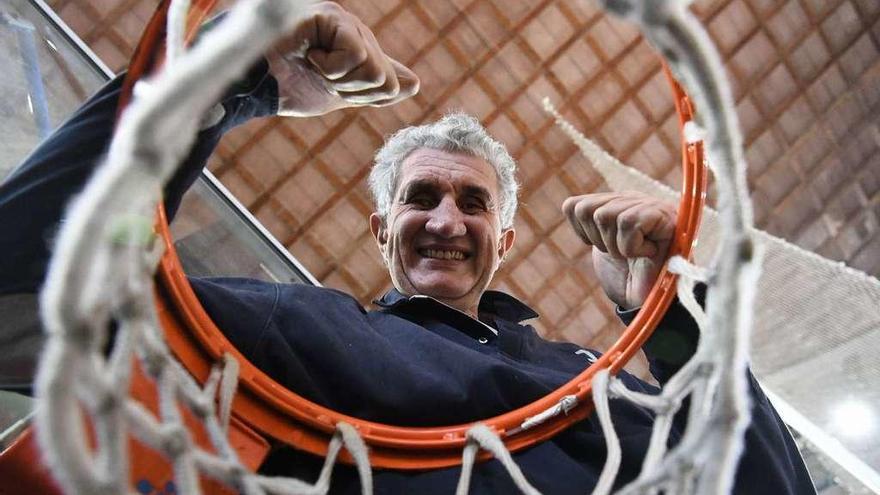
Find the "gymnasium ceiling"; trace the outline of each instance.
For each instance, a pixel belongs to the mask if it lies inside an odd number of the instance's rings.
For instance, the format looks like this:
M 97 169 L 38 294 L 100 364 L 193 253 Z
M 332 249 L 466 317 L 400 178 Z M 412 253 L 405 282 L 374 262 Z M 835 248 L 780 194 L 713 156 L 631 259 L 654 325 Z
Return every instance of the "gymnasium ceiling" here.
M 567 196 L 603 188 L 601 181 L 541 109 L 540 100 L 547 95 L 577 127 L 625 162 L 674 187 L 679 183 L 677 121 L 658 59 L 634 29 L 600 13 L 591 1 L 462 0 L 448 1 L 353 0 L 340 2 L 370 25 L 389 54 L 413 67 L 423 81 L 419 96 L 391 108 L 340 112 L 316 120 L 264 119 L 249 124 L 226 136 L 209 168 L 323 284 L 353 293 L 366 304 L 390 287 L 365 219 L 372 209 L 364 181 L 372 154 L 386 135 L 403 125 L 428 121 L 452 109 L 463 109 L 478 116 L 493 134 L 505 142 L 519 162 L 522 191 L 517 245 L 498 275 L 494 285 L 528 301 L 542 315 L 535 325 L 549 337 L 600 346 L 613 340 L 621 327 L 598 291 L 583 246 L 564 223 L 558 207 Z M 720 48 L 733 83 L 746 143 L 758 227 L 806 248 L 877 276 L 880 269 L 880 2 L 875 0 L 701 0 L 693 7 Z M 156 0 L 53 0 L 49 3 L 113 70 L 124 68 L 141 30 L 155 6 Z

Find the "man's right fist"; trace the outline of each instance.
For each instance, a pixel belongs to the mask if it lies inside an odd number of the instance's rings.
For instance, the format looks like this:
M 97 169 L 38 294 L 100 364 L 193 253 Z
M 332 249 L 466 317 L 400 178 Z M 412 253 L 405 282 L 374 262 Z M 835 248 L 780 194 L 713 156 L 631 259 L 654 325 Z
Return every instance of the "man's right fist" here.
M 592 262 L 600 283 L 610 299 L 625 310 L 641 306 L 649 293 L 665 261 L 670 244 L 673 239 L 676 220 L 676 209 L 674 205 L 637 192 L 609 192 L 570 197 L 563 203 L 562 210 L 577 235 L 587 244 L 593 246 Z
M 277 80 L 279 88 L 279 116 L 311 116 L 322 115 L 338 109 L 359 106 L 383 106 L 392 104 L 418 93 L 419 79 L 410 69 L 385 54 L 370 29 L 356 17 L 333 2 L 322 2 L 311 5 L 291 34 L 273 47 L 267 55 L 272 76 Z

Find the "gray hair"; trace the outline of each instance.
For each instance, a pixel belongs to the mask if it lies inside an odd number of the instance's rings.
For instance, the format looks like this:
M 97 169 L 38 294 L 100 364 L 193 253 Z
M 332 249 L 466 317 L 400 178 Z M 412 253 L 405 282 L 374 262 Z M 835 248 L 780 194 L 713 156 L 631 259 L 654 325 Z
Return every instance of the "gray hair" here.
M 517 204 L 517 193 L 519 186 L 515 178 L 516 164 L 504 145 L 490 136 L 486 130 L 475 117 L 464 113 L 456 112 L 447 115 L 435 122 L 418 126 L 406 127 L 394 133 L 376 153 L 373 166 L 368 179 L 369 187 L 374 199 L 379 216 L 384 220 L 389 214 L 398 183 L 401 166 L 406 157 L 418 149 L 427 148 L 448 152 L 463 153 L 484 159 L 494 168 L 498 177 L 501 227 L 505 229 L 512 226 Z

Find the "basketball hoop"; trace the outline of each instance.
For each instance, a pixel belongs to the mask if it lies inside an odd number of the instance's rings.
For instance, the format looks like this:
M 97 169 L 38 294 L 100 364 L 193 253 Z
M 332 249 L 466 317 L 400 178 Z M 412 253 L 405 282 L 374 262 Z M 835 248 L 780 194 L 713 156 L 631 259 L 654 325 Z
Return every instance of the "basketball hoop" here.
M 162 379 L 153 384 L 147 372 L 135 370 L 128 395 L 141 403 L 132 410 L 124 410 L 139 427 L 126 430 L 114 424 L 93 427 L 108 438 L 115 427 L 124 436 L 134 430 L 144 446 L 131 450 L 131 457 L 162 458 L 155 451 L 165 452 L 157 440 L 144 431 L 144 424 L 160 429 L 168 415 L 174 427 L 183 425 L 197 436 L 211 436 L 210 440 L 196 438 L 197 447 L 212 446 L 228 465 L 200 456 L 198 468 L 219 479 L 258 483 L 242 473 L 257 468 L 268 450 L 267 438 L 331 460 L 338 454 L 341 441 L 351 448 L 351 436 L 354 431 L 370 448 L 370 465 L 398 469 L 433 469 L 470 463 L 475 425 L 498 437 L 507 451 L 516 451 L 548 439 L 586 417 L 592 410 L 590 397 L 595 377 L 605 384 L 595 394 L 607 397 L 607 373 L 617 374 L 647 340 L 676 295 L 676 277 L 665 265 L 638 315 L 615 344 L 589 368 L 552 393 L 516 410 L 472 423 L 433 427 L 402 427 L 358 419 L 318 405 L 281 386 L 247 360 L 212 322 L 194 294 L 175 252 L 164 214 L 160 209 L 156 229 L 165 249 L 158 266 L 156 297 L 159 321 L 164 330 L 165 343 L 151 342 L 152 334 L 144 338 L 147 347 L 167 344 L 176 359 L 174 374 L 181 365 L 189 374 L 181 389 L 196 391 L 194 398 L 168 392 Z M 668 254 L 680 261 L 690 256 L 704 203 L 707 177 L 702 143 L 684 134 L 694 117 L 694 106 L 666 68 L 682 132 L 682 186 L 675 235 Z M 126 86 L 130 92 L 135 80 L 157 64 L 168 2 L 164 1 L 157 10 L 136 53 Z M 240 391 L 231 399 L 231 420 L 228 430 L 218 432 L 227 442 L 217 447 L 218 421 L 212 411 L 219 379 L 216 362 L 238 363 Z M 181 487 L 196 487 L 194 463 L 178 446 L 173 460 L 175 476 L 185 473 Z M 190 39 L 214 4 L 214 0 L 193 0 L 194 14 L 189 15 L 185 31 Z M 58 411 L 43 423 L 51 426 L 48 432 L 37 430 L 51 443 L 51 431 L 60 432 L 64 424 Z M 54 458 L 69 457 L 74 468 L 89 473 L 90 466 L 75 459 L 75 448 L 66 448 Z M 67 479 L 71 486 L 98 486 L 103 480 Z M 155 474 L 140 459 L 131 467 L 149 477 Z M 128 465 L 112 465 L 112 477 L 127 472 Z M 161 419 L 147 418 L 144 411 L 162 409 Z M 92 417 L 92 424 L 111 421 L 105 417 Z M 361 465 L 361 460 L 343 455 L 341 459 Z M 104 392 L 103 383 L 96 383 L 96 396 Z M 127 369 L 121 358 L 111 364 Z M 189 383 L 192 375 L 204 388 Z M 60 348 L 64 341 L 52 350 L 63 356 Z M 607 409 L 599 406 L 600 420 Z M 108 400 L 107 409 L 119 406 Z M 68 391 L 65 401 L 76 397 Z M 249 18 L 251 28 L 259 24 Z M 170 471 L 167 463 L 159 470 Z M 62 476 L 75 478 L 69 471 Z M 59 387 L 62 379 L 51 383 Z M 492 457 L 484 452 L 479 458 Z
M 247 360 L 225 337 L 212 321 L 198 300 L 187 279 L 175 250 L 164 213 L 160 212 L 157 228 L 166 248 L 158 269 L 159 295 L 157 302 L 170 348 L 185 367 L 199 380 L 205 380 L 212 366 L 229 353 L 241 364 L 240 390 L 233 402 L 232 413 L 249 426 L 273 439 L 320 456 L 326 455 L 328 444 L 339 421 L 354 425 L 371 450 L 371 463 L 378 467 L 398 469 L 423 469 L 447 467 L 462 463 L 461 452 L 467 441 L 467 432 L 473 423 L 438 427 L 402 427 L 362 420 L 323 407 L 283 387 Z M 592 411 L 591 380 L 600 369 L 608 369 L 615 375 L 635 355 L 659 323 L 676 294 L 676 276 L 664 267 L 640 311 L 615 344 L 599 359 L 583 372 L 555 391 L 529 404 L 507 413 L 480 421 L 501 437 L 510 451 L 516 451 L 548 439 L 584 418 Z M 677 256 L 688 258 L 699 227 L 707 181 L 702 142 L 689 142 L 684 135 L 684 125 L 693 120 L 693 104 L 664 64 L 664 71 L 670 84 L 682 134 L 682 187 L 675 234 L 668 257 Z M 163 37 L 154 35 L 141 40 L 132 65 L 145 68 L 151 65 L 139 61 L 159 53 Z M 198 15 L 189 17 L 188 23 L 197 22 L 204 18 L 214 0 L 193 3 Z M 163 25 L 169 2 L 162 3 L 148 26 Z M 130 71 L 125 86 L 133 87 L 128 81 L 141 75 Z M 199 24 L 190 24 L 186 31 L 192 36 Z M 490 458 L 491 454 L 483 453 L 481 459 Z M 158 31 L 147 27 L 147 34 Z

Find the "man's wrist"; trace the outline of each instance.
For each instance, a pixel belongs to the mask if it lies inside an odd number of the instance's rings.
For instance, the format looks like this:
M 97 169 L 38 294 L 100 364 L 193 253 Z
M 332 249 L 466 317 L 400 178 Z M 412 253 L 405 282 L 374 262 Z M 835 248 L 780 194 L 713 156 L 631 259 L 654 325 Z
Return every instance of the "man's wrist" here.
M 219 124 L 219 132 L 224 133 L 241 124 L 253 118 L 277 115 L 278 107 L 278 84 L 268 71 L 268 64 L 265 59 L 261 59 L 253 65 L 246 75 L 229 88 L 221 101 L 224 113 L 214 125 Z
M 226 91 L 218 104 L 208 111 L 201 122 L 200 129 L 204 130 L 219 124 L 225 116 L 232 114 L 232 119 L 237 121 L 225 127 L 229 128 L 240 123 L 236 117 L 237 111 L 231 111 L 231 106 L 236 98 L 255 98 L 260 100 L 252 113 L 251 117 L 275 115 L 278 110 L 278 84 L 271 75 L 268 60 L 264 57 L 260 57 L 248 70 L 245 75 L 232 84 Z M 205 22 L 201 27 L 194 41 L 196 45 L 204 35 L 215 27 L 229 14 L 224 11 Z
M 638 313 L 641 309 L 641 306 L 629 309 L 624 309 L 621 305 L 617 304 L 615 306 L 615 312 L 618 317 L 625 325 L 629 325 L 635 318 Z

